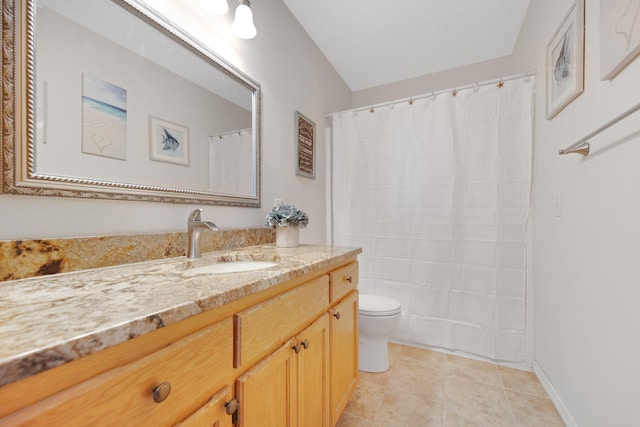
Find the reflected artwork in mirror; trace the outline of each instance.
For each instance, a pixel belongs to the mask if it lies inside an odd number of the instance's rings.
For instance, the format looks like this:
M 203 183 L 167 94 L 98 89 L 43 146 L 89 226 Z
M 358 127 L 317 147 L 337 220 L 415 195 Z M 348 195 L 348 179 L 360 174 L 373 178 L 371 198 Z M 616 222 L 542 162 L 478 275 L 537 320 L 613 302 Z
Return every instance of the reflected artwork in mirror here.
M 46 196 L 137 200 L 260 207 L 260 85 L 163 16 L 137 0 L 11 0 L 3 2 L 3 43 L 2 188 L 4 193 Z

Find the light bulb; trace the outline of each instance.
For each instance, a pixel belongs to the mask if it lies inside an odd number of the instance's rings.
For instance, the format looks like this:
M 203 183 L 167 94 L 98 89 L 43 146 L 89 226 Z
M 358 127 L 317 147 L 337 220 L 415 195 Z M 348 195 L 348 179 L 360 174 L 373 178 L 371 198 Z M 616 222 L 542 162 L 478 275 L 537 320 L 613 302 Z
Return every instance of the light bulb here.
M 202 5 L 203 9 L 210 13 L 214 15 L 225 15 L 229 9 L 228 5 L 227 0 L 200 0 L 200 4 Z
M 240 38 L 246 39 L 250 39 L 256 36 L 257 31 L 253 22 L 253 15 L 250 8 L 250 4 L 248 0 L 240 0 L 235 12 L 235 17 L 231 27 L 233 34 Z

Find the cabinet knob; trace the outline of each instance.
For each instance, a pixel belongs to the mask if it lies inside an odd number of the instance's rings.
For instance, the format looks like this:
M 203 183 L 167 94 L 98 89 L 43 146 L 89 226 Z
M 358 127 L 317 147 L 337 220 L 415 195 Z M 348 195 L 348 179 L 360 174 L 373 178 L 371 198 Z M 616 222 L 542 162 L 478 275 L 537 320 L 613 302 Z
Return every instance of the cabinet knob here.
M 353 279 L 352 276 L 349 276 L 345 278 L 346 281 L 350 283 L 352 283 Z
M 300 352 L 301 348 L 301 344 L 299 343 L 297 344 L 292 347 L 295 353 L 298 354 Z
M 340 316 L 340 312 L 335 312 L 333 315 L 335 318 L 339 320 L 341 315 Z
M 301 343 L 305 350 L 306 349 L 309 347 L 309 343 L 307 339 L 306 339 Z
M 231 415 L 235 414 L 239 408 L 239 404 L 238 399 L 234 398 L 224 404 L 225 408 L 226 414 Z
M 158 403 L 159 403 L 165 400 L 169 395 L 171 391 L 171 384 L 167 382 L 164 382 L 154 388 L 153 391 L 153 400 Z

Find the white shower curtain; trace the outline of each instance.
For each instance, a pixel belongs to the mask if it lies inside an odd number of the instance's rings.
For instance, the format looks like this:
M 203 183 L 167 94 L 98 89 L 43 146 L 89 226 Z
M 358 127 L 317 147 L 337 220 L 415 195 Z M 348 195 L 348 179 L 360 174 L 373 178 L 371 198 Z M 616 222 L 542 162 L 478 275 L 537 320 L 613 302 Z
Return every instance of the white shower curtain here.
M 209 191 L 221 194 L 229 194 L 245 196 L 254 196 L 253 166 L 254 162 L 254 148 L 251 128 L 209 137 Z
M 531 187 L 533 77 L 505 81 L 503 87 L 485 85 L 461 91 L 454 97 L 450 93 L 377 108 L 372 112 L 346 112 L 333 114 L 333 244 L 363 247 L 360 259 L 360 292 L 390 296 L 400 301 L 404 308 L 396 339 L 406 342 L 467 352 L 497 360 L 519 362 L 526 360 L 525 317 L 525 297 L 527 234 Z

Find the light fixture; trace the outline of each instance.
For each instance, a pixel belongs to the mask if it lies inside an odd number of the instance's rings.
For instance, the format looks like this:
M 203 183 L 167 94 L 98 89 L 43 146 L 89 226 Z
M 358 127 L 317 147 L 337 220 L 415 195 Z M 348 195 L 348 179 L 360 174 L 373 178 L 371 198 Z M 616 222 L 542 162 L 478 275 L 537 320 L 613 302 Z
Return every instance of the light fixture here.
M 239 0 L 237 8 L 236 8 L 234 20 L 231 26 L 233 34 L 240 38 L 246 39 L 250 39 L 256 36 L 257 31 L 253 22 L 253 15 L 250 6 L 249 0 Z
M 228 5 L 227 0 L 199 0 L 204 10 L 214 15 L 225 15 L 229 9 Z

